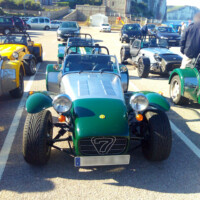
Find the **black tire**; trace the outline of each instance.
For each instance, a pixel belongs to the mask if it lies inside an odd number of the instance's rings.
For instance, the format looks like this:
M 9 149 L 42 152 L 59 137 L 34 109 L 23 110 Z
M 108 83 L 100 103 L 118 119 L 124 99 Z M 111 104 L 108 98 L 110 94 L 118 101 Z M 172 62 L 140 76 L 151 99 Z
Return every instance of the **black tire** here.
M 137 66 L 138 76 L 141 78 L 147 78 L 150 72 L 150 62 L 149 58 L 140 58 L 138 61 L 138 68 Z
M 126 57 L 125 53 L 126 55 L 126 52 L 124 48 L 122 48 L 120 53 L 121 61 L 122 64 L 127 64 Z
M 50 27 L 49 26 L 45 26 L 44 30 L 50 30 Z
M 9 28 L 5 28 L 3 32 L 6 36 L 7 35 L 11 33 L 11 30 Z
M 172 136 L 170 124 L 167 115 L 162 111 L 157 112 L 159 113 L 153 112 L 147 112 L 145 115 L 146 118 L 148 123 L 148 134 L 147 134 L 145 139 L 142 143 L 142 150 L 144 155 L 148 160 L 153 161 L 161 161 L 166 160 L 169 156 L 171 152 L 172 142 Z
M 28 60 L 28 64 L 26 68 L 25 67 L 26 75 L 30 76 L 35 74 L 36 72 L 36 62 L 34 58 L 32 58 L 29 62 Z
M 181 83 L 180 79 L 178 75 L 175 75 L 172 79 L 170 83 L 170 92 L 169 90 L 170 96 L 174 104 L 180 105 L 184 105 L 189 103 L 189 99 L 186 98 L 181 95 Z
M 41 55 L 42 56 L 38 57 L 37 61 L 39 62 L 43 62 L 43 49 L 41 49 Z
M 11 91 L 10 90 L 10 95 L 14 98 L 21 98 L 23 96 L 24 90 L 24 83 L 23 74 L 24 74 L 22 69 L 21 68 L 19 75 L 19 87 Z
M 40 112 L 36 114 L 28 114 L 25 123 L 23 133 L 23 155 L 26 162 L 33 165 L 43 165 L 47 163 L 50 157 L 51 152 L 51 148 L 49 144 L 52 138 L 53 132 L 52 119 L 52 115 L 50 111 L 46 110 Z
M 58 37 L 57 40 L 57 41 L 61 41 Z

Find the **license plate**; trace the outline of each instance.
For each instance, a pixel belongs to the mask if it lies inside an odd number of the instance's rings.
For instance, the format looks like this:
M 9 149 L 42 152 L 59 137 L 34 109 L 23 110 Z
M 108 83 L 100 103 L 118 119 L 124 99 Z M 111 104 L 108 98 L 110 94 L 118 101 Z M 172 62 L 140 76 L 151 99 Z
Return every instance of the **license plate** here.
M 70 36 L 70 34 L 65 34 L 65 36 Z
M 74 162 L 75 167 L 82 167 L 97 166 L 101 166 L 118 165 L 128 165 L 130 162 L 130 155 L 115 155 L 113 156 L 89 156 L 79 157 L 75 157 Z
M 169 40 L 169 42 L 176 42 L 176 40 Z

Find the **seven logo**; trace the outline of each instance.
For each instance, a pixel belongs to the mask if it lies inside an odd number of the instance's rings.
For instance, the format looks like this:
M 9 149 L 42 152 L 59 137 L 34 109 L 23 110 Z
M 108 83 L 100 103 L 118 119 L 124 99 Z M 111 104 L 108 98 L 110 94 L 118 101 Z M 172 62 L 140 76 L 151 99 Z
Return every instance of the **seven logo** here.
M 108 154 L 112 147 L 115 143 L 116 142 L 116 138 L 114 137 L 108 137 L 94 138 L 95 137 L 91 138 L 91 141 L 98 154 L 102 155 L 107 154 Z

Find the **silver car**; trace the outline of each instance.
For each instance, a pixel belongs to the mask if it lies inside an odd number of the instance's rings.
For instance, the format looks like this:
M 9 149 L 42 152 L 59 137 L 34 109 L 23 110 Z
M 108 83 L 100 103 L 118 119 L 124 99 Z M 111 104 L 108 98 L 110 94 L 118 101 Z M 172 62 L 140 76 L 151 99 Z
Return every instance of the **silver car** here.
M 45 17 L 33 17 L 35 18 L 31 18 L 26 22 L 28 29 L 38 29 L 49 30 L 51 27 L 51 23 L 49 18 Z
M 51 29 L 58 29 L 59 27 L 62 22 L 63 21 L 59 21 L 56 20 L 52 21 L 51 22 Z

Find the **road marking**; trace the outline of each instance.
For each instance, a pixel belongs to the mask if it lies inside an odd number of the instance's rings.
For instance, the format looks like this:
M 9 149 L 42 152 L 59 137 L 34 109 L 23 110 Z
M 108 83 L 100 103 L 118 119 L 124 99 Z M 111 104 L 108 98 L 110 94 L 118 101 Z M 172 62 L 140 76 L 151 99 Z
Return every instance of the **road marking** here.
M 182 132 L 170 119 L 170 122 L 171 128 L 176 135 L 184 142 L 195 155 L 199 158 L 200 158 L 200 150 L 187 136 L 186 137 L 184 133 L 182 133 Z M 137 89 L 137 85 L 136 87 L 131 81 L 130 84 L 134 90 L 135 91 L 140 91 L 138 87 Z
M 12 122 L 10 127 L 8 131 L 8 133 L 6 137 L 0 153 L 0 180 L 1 180 L 3 173 L 5 169 L 6 164 L 10 153 L 13 142 L 18 128 L 19 124 L 24 108 L 27 97 L 27 93 L 26 92 L 29 92 L 38 70 L 41 64 L 42 63 L 38 63 L 36 73 L 34 76 L 30 77 L 30 78 L 24 91 L 25 92 L 21 100 L 18 107 Z

